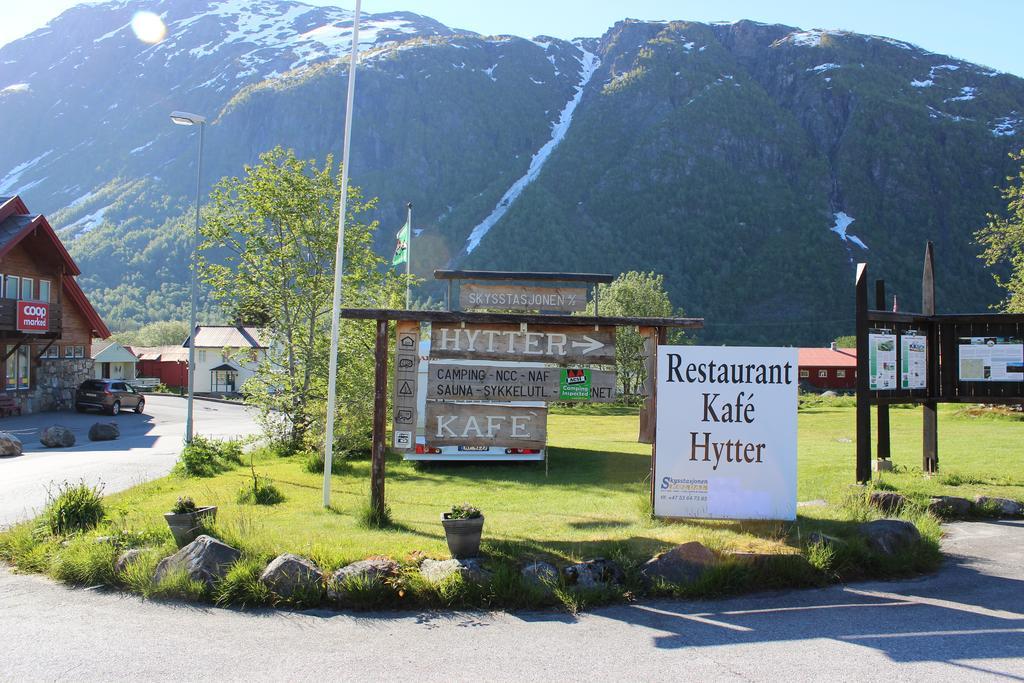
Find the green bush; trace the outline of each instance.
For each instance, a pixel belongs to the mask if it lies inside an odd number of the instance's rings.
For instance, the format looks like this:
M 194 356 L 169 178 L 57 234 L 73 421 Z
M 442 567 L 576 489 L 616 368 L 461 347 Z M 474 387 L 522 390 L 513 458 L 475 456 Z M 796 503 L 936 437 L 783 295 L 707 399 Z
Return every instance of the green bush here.
M 308 472 L 316 474 L 323 472 L 324 466 L 324 452 L 321 450 L 312 450 L 306 452 L 305 461 L 305 468 Z M 346 458 L 342 455 L 335 453 L 332 459 L 331 474 L 344 474 L 351 471 L 351 467 Z
M 114 563 L 118 555 L 118 550 L 114 544 L 101 541 L 89 536 L 79 536 L 69 541 L 67 545 L 54 555 L 50 568 L 50 575 L 54 578 L 71 584 L 91 586 L 96 585 L 113 585 L 115 578 Z
M 482 515 L 481 511 L 477 508 L 469 503 L 464 503 L 452 506 L 450 511 L 447 516 L 450 520 L 467 519 L 473 519 L 481 517 Z
M 49 491 L 49 501 L 43 513 L 41 521 L 52 535 L 64 535 L 93 529 L 104 519 L 105 512 L 102 496 L 102 485 L 90 486 L 82 481 L 73 485 L 66 482 L 59 485 L 56 492 Z
M 241 504 L 274 505 L 284 501 L 284 496 L 269 477 L 258 475 L 253 467 L 251 482 L 242 487 L 237 494 L 237 502 Z
M 210 477 L 242 463 L 242 447 L 240 442 L 232 440 L 222 441 L 201 436 L 195 435 L 191 443 L 187 444 L 181 454 L 177 468 L 179 472 L 187 476 Z

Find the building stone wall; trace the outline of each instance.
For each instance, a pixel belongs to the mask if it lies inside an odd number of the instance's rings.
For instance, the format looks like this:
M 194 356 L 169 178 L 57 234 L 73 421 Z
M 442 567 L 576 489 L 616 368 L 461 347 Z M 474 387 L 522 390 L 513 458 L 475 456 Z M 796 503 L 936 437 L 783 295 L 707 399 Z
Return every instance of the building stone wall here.
M 35 368 L 35 386 L 29 392 L 23 392 L 21 404 L 23 414 L 59 410 L 73 410 L 76 389 L 84 381 L 92 377 L 94 360 L 87 358 L 80 359 L 42 359 L 39 366 Z

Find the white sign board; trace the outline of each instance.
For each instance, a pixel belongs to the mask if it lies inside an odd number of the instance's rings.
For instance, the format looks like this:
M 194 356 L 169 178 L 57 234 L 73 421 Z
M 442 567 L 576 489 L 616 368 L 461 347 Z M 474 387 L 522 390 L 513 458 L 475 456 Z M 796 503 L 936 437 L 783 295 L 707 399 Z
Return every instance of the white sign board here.
M 901 389 L 925 389 L 927 384 L 927 336 L 908 332 L 900 335 L 901 347 L 900 351 L 901 377 Z
M 796 511 L 797 471 L 797 398 L 798 364 L 796 348 L 662 346 L 658 347 L 656 456 L 654 478 L 654 511 L 656 516 L 706 518 L 795 520 Z
M 989 337 L 961 337 L 958 344 L 959 360 L 959 380 L 977 382 L 1024 382 L 1024 342 L 1018 337 L 989 336 Z
M 869 389 L 874 390 L 892 390 L 897 388 L 896 378 L 897 374 L 896 351 L 896 335 L 888 332 L 879 331 L 868 334 L 868 344 L 869 356 L 868 360 L 869 374 Z

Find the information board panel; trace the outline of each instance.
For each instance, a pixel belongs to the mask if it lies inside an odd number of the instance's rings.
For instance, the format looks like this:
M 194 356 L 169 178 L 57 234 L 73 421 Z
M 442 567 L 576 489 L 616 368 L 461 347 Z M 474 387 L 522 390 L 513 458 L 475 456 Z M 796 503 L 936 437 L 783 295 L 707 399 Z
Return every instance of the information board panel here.
M 611 402 L 615 400 L 616 377 L 614 371 L 549 367 L 526 367 L 508 364 L 482 365 L 470 365 L 439 361 L 431 361 L 427 371 L 427 399 L 479 401 Z
M 462 446 L 510 447 L 524 449 L 540 449 L 545 447 L 546 435 L 547 408 L 493 404 L 466 404 L 432 401 L 428 401 L 426 408 L 425 439 L 427 447 Z
M 892 390 L 897 388 L 897 374 L 896 335 L 889 331 L 875 330 L 868 334 L 868 352 L 869 386 L 870 390 Z
M 396 341 L 394 361 L 393 428 L 393 449 L 400 451 L 409 451 L 415 448 L 415 436 L 417 417 L 417 389 L 420 329 L 418 321 L 399 321 L 396 325 Z
M 669 517 L 794 520 L 796 513 L 798 362 L 796 348 L 662 346 L 658 348 L 656 454 L 653 487 L 655 515 Z
M 908 331 L 900 335 L 900 389 L 925 389 L 927 385 L 927 337 L 914 331 Z
M 958 374 L 960 382 L 1024 382 L 1024 341 L 1018 337 L 996 336 L 959 337 L 958 344 L 959 357 Z
M 547 287 L 511 284 L 487 285 L 471 283 L 462 283 L 459 290 L 459 303 L 461 309 L 468 310 L 484 308 L 508 311 L 541 311 L 578 312 L 586 309 L 587 301 L 587 289 L 583 287 Z
M 615 326 L 561 325 L 458 324 L 434 323 L 431 327 L 431 356 L 440 359 L 462 359 L 541 362 L 562 365 L 615 364 Z

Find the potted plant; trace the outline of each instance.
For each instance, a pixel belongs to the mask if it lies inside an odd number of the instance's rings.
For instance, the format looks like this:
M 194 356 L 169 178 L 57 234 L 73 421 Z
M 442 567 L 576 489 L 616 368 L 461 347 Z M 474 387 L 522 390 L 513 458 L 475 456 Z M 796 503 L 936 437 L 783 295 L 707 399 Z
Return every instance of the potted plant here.
M 165 513 L 165 518 L 178 547 L 183 547 L 196 539 L 202 531 L 205 525 L 215 519 L 217 506 L 198 507 L 192 499 L 187 497 L 179 497 L 171 512 Z
M 469 503 L 452 506 L 451 511 L 442 514 L 442 524 L 445 531 L 447 543 L 452 557 L 458 559 L 470 558 L 478 556 L 484 518 L 480 510 Z

